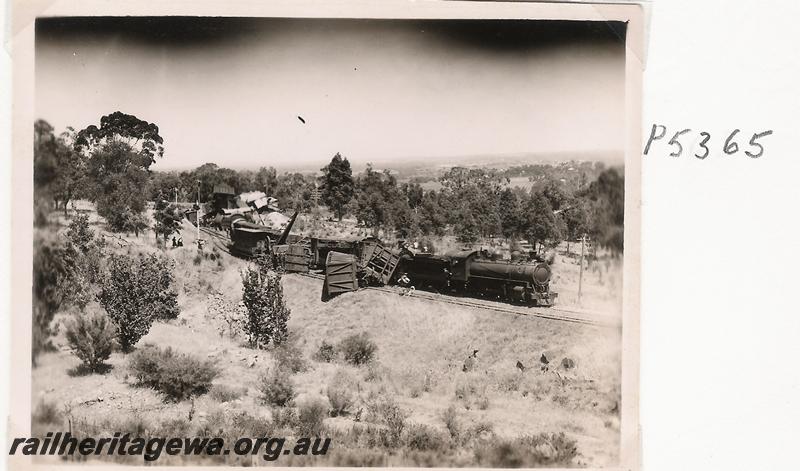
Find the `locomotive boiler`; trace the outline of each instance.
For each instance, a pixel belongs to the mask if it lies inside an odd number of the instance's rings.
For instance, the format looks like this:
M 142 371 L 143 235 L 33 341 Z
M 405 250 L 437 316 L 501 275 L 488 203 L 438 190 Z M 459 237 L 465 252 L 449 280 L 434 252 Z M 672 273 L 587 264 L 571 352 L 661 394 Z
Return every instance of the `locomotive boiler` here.
M 430 288 L 440 292 L 452 292 L 539 306 L 552 306 L 557 294 L 550 291 L 549 286 L 551 271 L 549 265 L 543 261 L 534 261 L 518 262 L 493 259 L 483 252 L 472 250 L 451 252 L 442 255 L 409 255 L 404 257 L 404 270 L 413 285 L 422 289 Z

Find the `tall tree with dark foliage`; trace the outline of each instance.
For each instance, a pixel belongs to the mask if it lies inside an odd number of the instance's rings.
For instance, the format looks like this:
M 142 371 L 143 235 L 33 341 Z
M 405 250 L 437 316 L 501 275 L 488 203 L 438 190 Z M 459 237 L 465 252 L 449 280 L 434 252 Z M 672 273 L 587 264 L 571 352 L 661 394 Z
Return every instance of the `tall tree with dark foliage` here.
M 163 140 L 156 125 L 119 111 L 102 117 L 100 127 L 91 125 L 77 133 L 74 146 L 75 150 L 88 157 L 88 175 L 92 185 L 92 196 L 97 205 L 98 214 L 106 218 L 110 229 L 116 231 L 131 231 L 137 233 L 148 226 L 143 216 L 146 195 L 144 190 L 147 186 L 150 166 L 159 158 L 164 156 Z
M 352 170 L 348 160 L 337 153 L 332 159 L 330 163 L 321 169 L 323 173 L 319 180 L 320 181 L 321 197 L 323 202 L 336 216 L 339 221 L 341 221 L 347 206 L 354 196 L 354 183 L 352 175 Z

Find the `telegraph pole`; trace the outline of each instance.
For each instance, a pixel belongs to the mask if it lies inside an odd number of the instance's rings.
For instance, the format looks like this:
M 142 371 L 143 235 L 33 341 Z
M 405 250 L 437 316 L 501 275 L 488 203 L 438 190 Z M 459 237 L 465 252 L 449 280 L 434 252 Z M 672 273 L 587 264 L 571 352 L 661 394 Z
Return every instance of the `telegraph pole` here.
M 201 181 L 197 180 L 198 185 L 197 194 L 197 206 L 198 208 L 196 214 L 197 238 L 197 244 L 198 250 L 201 250 L 202 248 L 200 240 L 200 219 L 201 215 L 200 196 L 200 187 Z
M 580 268 L 579 275 L 578 298 L 578 305 L 581 301 L 582 287 L 582 278 L 584 259 L 584 252 L 585 240 L 586 236 L 584 233 L 581 238 L 581 245 Z

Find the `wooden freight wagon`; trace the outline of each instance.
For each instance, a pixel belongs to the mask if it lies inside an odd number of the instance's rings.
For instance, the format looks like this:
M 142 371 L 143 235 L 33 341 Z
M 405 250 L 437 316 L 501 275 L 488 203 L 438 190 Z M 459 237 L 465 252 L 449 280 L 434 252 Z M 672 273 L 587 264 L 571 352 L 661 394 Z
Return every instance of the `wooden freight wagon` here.
M 355 256 L 347 254 L 332 251 L 328 253 L 326 258 L 325 275 L 322 297 L 323 301 L 341 293 L 355 291 L 359 288 L 356 268 L 357 262 Z
M 370 284 L 385 285 L 389 283 L 397 267 L 400 260 L 399 254 L 391 251 L 386 248 L 376 239 L 365 239 L 362 244 L 359 256 L 359 269 L 363 272 L 363 276 L 366 282 Z

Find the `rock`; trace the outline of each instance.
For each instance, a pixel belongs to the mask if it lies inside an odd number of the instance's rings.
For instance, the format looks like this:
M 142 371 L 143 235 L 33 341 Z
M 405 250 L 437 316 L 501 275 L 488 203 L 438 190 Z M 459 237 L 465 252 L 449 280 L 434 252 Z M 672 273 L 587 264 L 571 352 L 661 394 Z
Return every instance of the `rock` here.
M 565 357 L 564 359 L 563 357 L 561 364 L 564 369 L 571 369 L 575 367 L 575 363 L 572 359 Z

